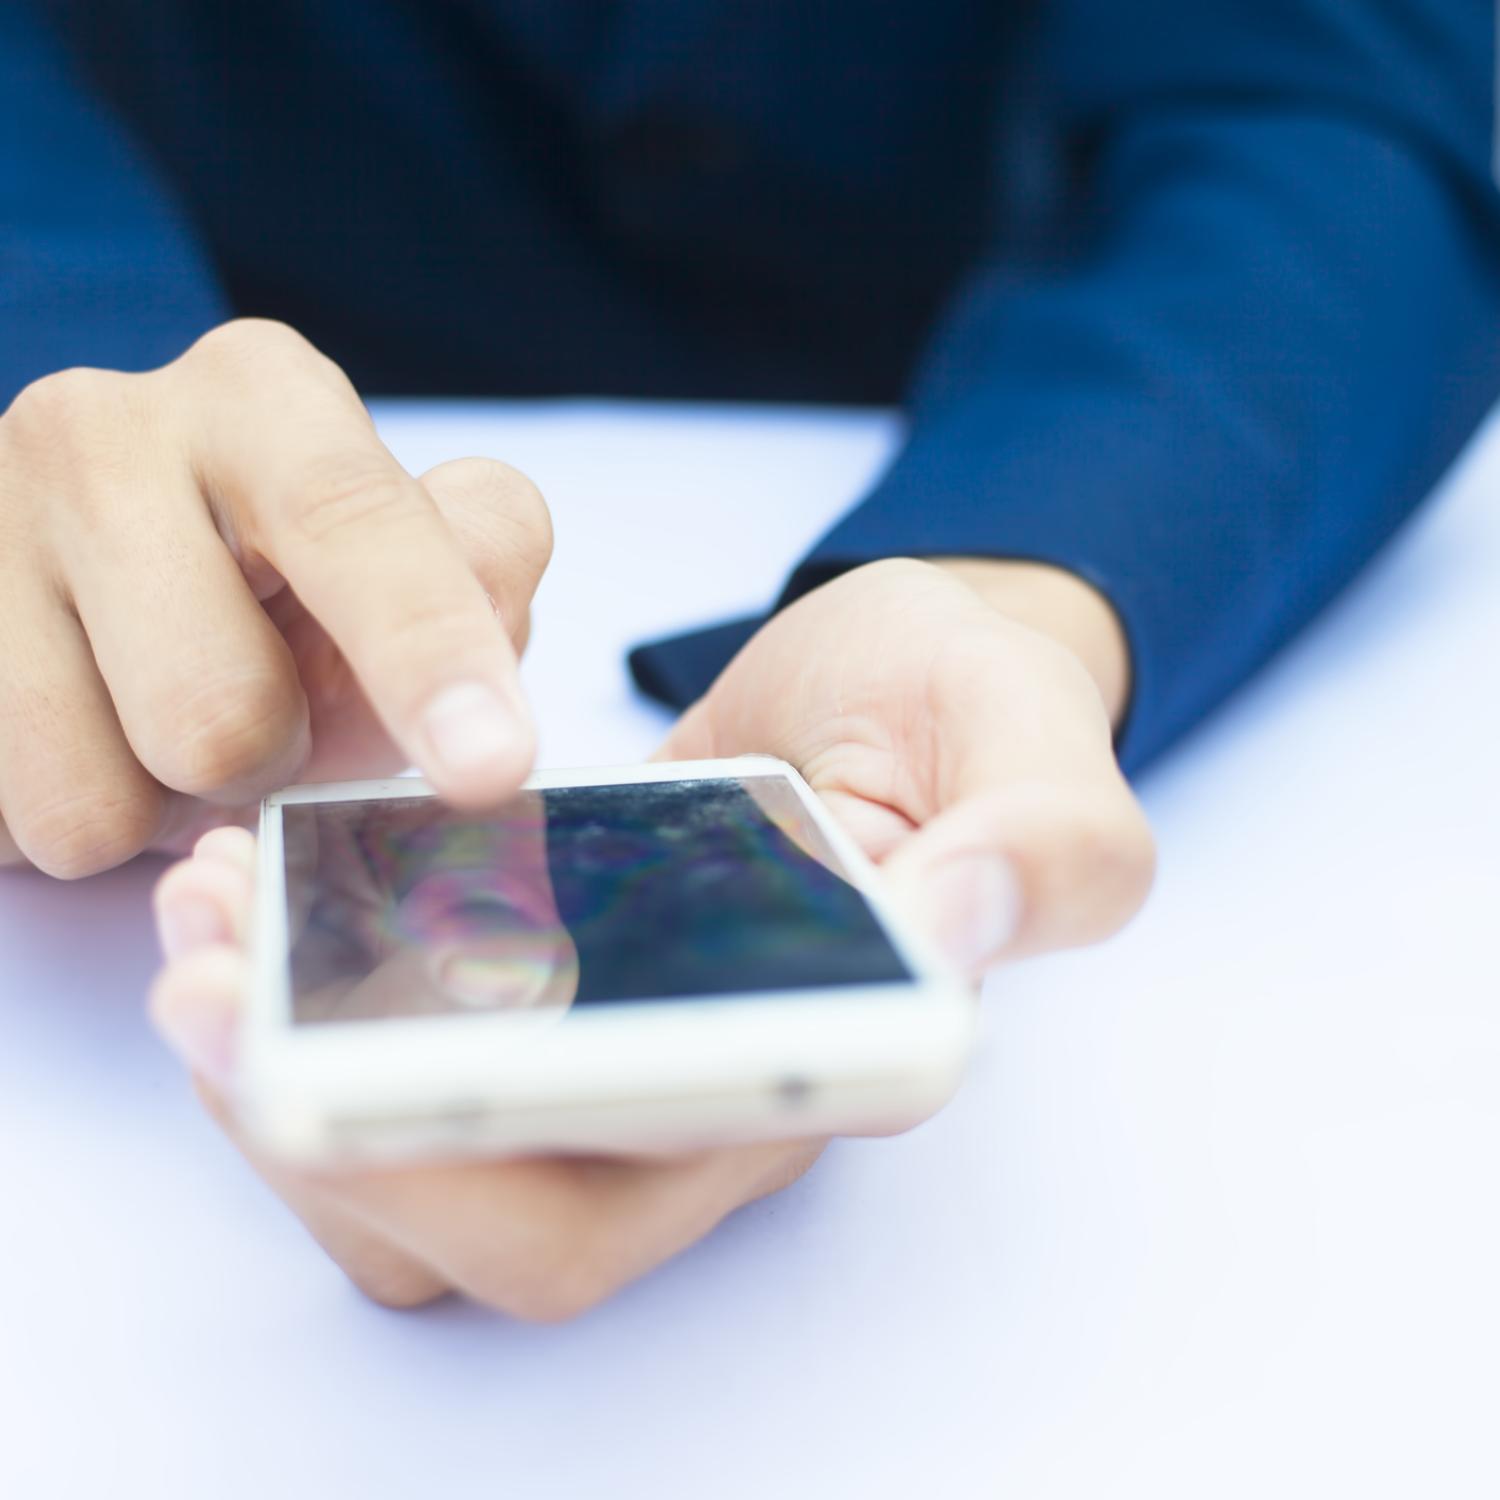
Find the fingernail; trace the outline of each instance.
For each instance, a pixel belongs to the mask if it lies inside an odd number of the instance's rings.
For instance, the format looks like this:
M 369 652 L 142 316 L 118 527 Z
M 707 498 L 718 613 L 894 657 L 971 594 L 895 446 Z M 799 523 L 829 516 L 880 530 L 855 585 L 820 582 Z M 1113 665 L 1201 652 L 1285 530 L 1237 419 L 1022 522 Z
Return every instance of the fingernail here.
M 461 775 L 486 767 L 513 748 L 517 735 L 516 718 L 494 689 L 484 684 L 474 682 L 455 684 L 442 690 L 428 705 L 423 716 L 423 728 L 431 750 L 444 769 Z
M 983 854 L 956 857 L 932 872 L 930 898 L 935 915 L 938 935 L 949 957 L 967 973 L 977 974 L 1009 945 L 1018 931 L 1022 910 L 1022 893 L 1019 879 L 1011 863 L 999 855 Z
M 161 906 L 158 918 L 159 937 L 164 956 L 170 961 L 207 946 L 228 940 L 231 936 L 221 913 L 215 904 L 206 898 L 198 895 L 182 895 Z

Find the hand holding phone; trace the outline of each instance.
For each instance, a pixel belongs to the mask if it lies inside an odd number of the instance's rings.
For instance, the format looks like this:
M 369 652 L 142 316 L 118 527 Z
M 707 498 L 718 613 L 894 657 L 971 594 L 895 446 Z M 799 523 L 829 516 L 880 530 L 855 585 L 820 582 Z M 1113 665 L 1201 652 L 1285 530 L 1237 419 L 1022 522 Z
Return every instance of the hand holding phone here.
M 808 792 L 777 763 L 753 756 L 741 762 L 637 768 L 610 786 L 585 773 L 553 779 L 476 834 L 405 780 L 329 802 L 326 788 L 294 794 L 309 814 L 282 831 L 276 865 L 285 943 L 259 946 L 260 977 L 252 977 L 249 952 L 257 873 L 270 863 L 269 847 L 237 829 L 218 829 L 164 879 L 158 907 L 165 914 L 187 896 L 211 904 L 223 926 L 173 950 L 152 998 L 158 1020 L 190 1059 L 209 1110 L 363 1291 L 388 1305 L 414 1305 L 453 1287 L 515 1315 L 549 1320 L 579 1312 L 699 1238 L 736 1206 L 789 1185 L 817 1158 L 832 1120 L 895 1129 L 933 1108 L 953 1085 L 971 1034 L 973 999 L 938 971 L 938 1015 L 922 1016 L 930 965 L 852 883 L 821 859 L 860 861 Z M 472 1147 L 496 1119 L 546 1135 L 628 1125 L 594 1144 L 684 1142 L 684 1113 L 712 1135 L 765 1138 L 671 1154 L 534 1156 L 423 1167 L 308 1169 L 266 1142 L 278 1129 L 306 1127 L 305 1101 L 278 1095 L 276 1066 L 257 1085 L 263 1116 L 249 1123 L 239 1048 L 260 1024 L 289 1045 L 323 1041 L 338 1064 L 315 1084 L 350 1078 L 345 1040 L 363 1036 L 394 1059 L 422 1028 L 447 1068 L 449 1044 L 553 1041 L 550 1063 L 531 1082 L 550 1102 L 541 1115 L 510 1111 L 508 1095 L 486 1095 L 488 1116 L 450 1117 L 441 1126 Z M 383 1103 L 372 1134 L 356 1119 L 353 1146 L 368 1153 L 418 1146 L 411 1117 L 389 1116 L 388 1079 L 361 1084 Z M 664 949 L 656 909 L 701 919 L 718 905 L 733 919 L 705 945 Z M 506 851 L 517 881 L 503 902 L 518 915 L 495 921 L 475 873 Z M 568 943 L 535 942 L 531 978 L 502 962 L 493 940 L 518 926 L 529 940 L 566 928 Z M 662 854 L 660 798 L 678 800 L 678 831 L 697 857 Z M 856 940 L 807 930 L 830 900 L 854 918 Z M 269 975 L 282 987 L 268 1014 L 246 996 Z M 417 1071 L 428 1105 L 444 1097 L 444 1072 Z M 855 1035 L 870 1017 L 871 989 L 890 1002 L 863 1044 Z M 594 1068 L 628 1082 L 623 1097 L 599 1091 Z M 603 815 L 631 785 L 635 818 Z M 535 810 L 555 794 L 545 845 Z M 768 923 L 787 940 L 769 948 L 755 936 Z M 762 851 L 744 885 L 746 849 Z M 704 1062 L 696 1092 L 679 1086 Z M 894 1073 L 869 1070 L 874 1058 L 896 1063 Z M 929 1039 L 911 1053 L 914 1026 Z M 759 1052 L 741 1048 L 760 1029 Z M 788 1089 L 787 1061 L 802 1069 Z M 803 1082 L 821 1079 L 822 1100 Z
M 1051 612 L 1052 576 L 991 603 L 937 566 L 891 561 L 850 571 L 772 617 L 674 730 L 663 753 L 681 759 L 774 749 L 794 761 L 901 897 L 971 975 L 999 957 L 1096 940 L 1125 922 L 1150 885 L 1151 836 L 1112 758 L 1104 691 L 1071 653 L 1070 606 Z M 153 993 L 158 1022 L 198 1075 L 202 1095 L 237 1143 L 357 1284 L 381 1301 L 410 1305 L 454 1288 L 509 1313 L 550 1318 L 581 1310 L 690 1245 L 741 1204 L 791 1183 L 819 1153 L 819 1139 L 768 1140 L 649 1160 L 561 1155 L 399 1170 L 303 1171 L 270 1154 L 244 1132 L 222 1089 L 234 1076 L 232 1045 L 249 983 L 246 932 L 255 882 L 256 844 L 249 836 L 228 829 L 211 835 L 159 887 L 158 912 L 169 962 Z
M 534 735 L 517 673 L 534 591 L 551 554 L 551 522 L 540 492 L 520 473 L 490 459 L 456 459 L 413 478 L 382 443 L 356 389 L 334 363 L 289 326 L 246 317 L 212 330 L 166 367 L 134 373 L 74 367 L 35 380 L 0 415 L 0 587 L 10 648 L 0 656 L 0 867 L 24 860 L 55 876 L 74 879 L 121 863 L 147 848 L 173 851 L 292 779 L 330 780 L 419 766 L 455 805 L 487 806 L 517 788 L 534 759 Z
M 973 1029 L 973 999 L 883 902 L 873 870 L 789 765 L 755 756 L 734 760 L 541 775 L 494 814 L 454 812 L 413 779 L 299 788 L 266 799 L 260 834 L 254 977 L 238 1040 L 234 1105 L 245 1127 L 279 1157 L 316 1165 L 562 1151 L 622 1154 L 799 1135 L 899 1130 L 927 1117 L 955 1088 Z

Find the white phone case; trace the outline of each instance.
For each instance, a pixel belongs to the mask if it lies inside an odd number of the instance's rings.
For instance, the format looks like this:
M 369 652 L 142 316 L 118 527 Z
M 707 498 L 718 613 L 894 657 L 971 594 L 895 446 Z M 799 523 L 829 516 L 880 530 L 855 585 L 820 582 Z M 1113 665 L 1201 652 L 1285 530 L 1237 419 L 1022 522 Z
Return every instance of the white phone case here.
M 527 789 L 773 777 L 791 787 L 912 975 L 912 982 L 713 997 L 711 1005 L 677 999 L 578 1007 L 563 1025 L 518 1026 L 514 1015 L 437 1016 L 330 1025 L 297 1025 L 292 1015 L 282 809 L 291 804 L 400 799 L 433 795 L 416 777 L 299 787 L 269 797 L 262 808 L 252 990 L 241 1027 L 235 1104 L 244 1124 L 266 1148 L 302 1163 L 371 1163 L 544 1152 L 631 1153 L 780 1137 L 894 1133 L 920 1122 L 941 1107 L 957 1086 L 975 1034 L 976 1004 L 971 991 L 890 908 L 873 867 L 793 768 L 768 756 L 732 759 L 536 773 Z

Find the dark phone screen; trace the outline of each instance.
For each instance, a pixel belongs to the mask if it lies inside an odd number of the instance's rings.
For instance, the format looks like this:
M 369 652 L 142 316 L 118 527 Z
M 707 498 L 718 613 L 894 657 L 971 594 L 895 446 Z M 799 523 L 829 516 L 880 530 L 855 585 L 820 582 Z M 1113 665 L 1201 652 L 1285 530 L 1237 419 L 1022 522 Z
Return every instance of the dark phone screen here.
M 568 1011 L 571 1007 L 904 982 L 912 976 L 787 781 L 771 776 L 579 787 L 522 793 L 503 809 L 481 817 L 453 812 L 431 797 L 283 806 L 293 1018 L 297 1023 L 329 1023 L 444 1014 Z

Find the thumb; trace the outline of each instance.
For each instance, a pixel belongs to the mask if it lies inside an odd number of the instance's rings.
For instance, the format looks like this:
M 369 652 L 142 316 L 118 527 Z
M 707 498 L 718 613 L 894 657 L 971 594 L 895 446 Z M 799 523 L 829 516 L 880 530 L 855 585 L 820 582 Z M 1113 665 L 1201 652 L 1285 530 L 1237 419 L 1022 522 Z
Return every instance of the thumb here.
M 152 984 L 149 1000 L 150 1017 L 160 1035 L 194 1075 L 220 1091 L 230 1087 L 234 1072 L 238 1025 L 243 996 L 250 981 L 249 962 L 241 952 L 227 946 L 210 946 L 188 954 L 164 968 Z
M 192 857 L 169 868 L 153 893 L 153 907 L 166 964 L 151 988 L 150 1011 L 157 1029 L 195 1074 L 224 1086 L 232 1075 L 239 1011 L 250 978 L 245 942 L 253 894 L 255 842 L 247 830 L 226 826 L 200 838 Z
M 997 960 L 1097 942 L 1114 933 L 1138 910 L 1149 890 L 1155 866 L 1154 842 L 1145 819 L 1122 776 L 1111 763 L 1096 774 L 1062 779 L 998 779 L 971 789 L 898 848 L 884 863 L 887 876 L 910 911 L 938 938 L 951 960 L 973 976 Z

